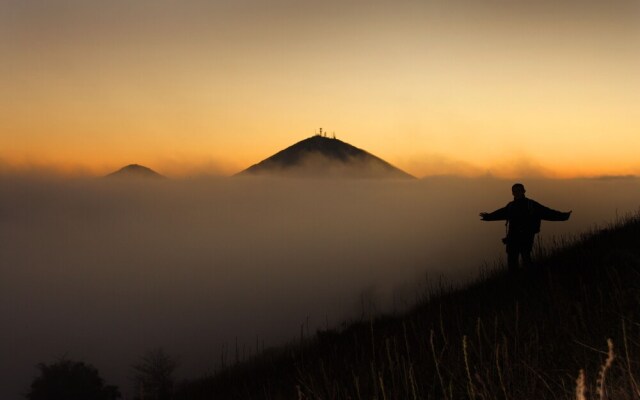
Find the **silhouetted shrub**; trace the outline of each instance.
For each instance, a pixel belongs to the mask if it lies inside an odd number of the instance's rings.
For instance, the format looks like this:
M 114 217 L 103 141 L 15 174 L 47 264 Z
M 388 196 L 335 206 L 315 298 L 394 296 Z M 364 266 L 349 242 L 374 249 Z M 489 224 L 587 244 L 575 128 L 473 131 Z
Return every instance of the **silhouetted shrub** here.
M 174 383 L 173 373 L 177 366 L 177 361 L 162 349 L 158 348 L 147 352 L 141 358 L 140 362 L 133 366 L 135 373 L 134 379 L 136 386 L 136 392 L 140 394 L 140 398 L 151 400 L 168 400 L 173 399 Z
M 105 385 L 104 380 L 100 377 L 97 369 L 90 365 L 65 359 L 50 365 L 42 363 L 37 366 L 40 371 L 40 376 L 36 377 L 32 383 L 30 392 L 25 396 L 30 400 L 112 400 L 122 397 L 116 386 L 109 385 Z

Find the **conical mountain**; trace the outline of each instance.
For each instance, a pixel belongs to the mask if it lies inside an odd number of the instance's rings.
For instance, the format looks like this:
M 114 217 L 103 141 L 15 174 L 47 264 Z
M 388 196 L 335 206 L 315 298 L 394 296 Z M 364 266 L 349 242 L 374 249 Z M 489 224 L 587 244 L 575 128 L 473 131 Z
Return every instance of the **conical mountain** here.
M 106 177 L 111 178 L 128 178 L 161 179 L 165 178 L 164 176 L 147 167 L 137 164 L 130 164 L 114 172 L 107 175 Z
M 359 178 L 378 179 L 410 179 L 414 177 L 376 156 L 340 140 L 320 135 L 316 135 L 299 142 L 248 168 L 237 175 L 273 175 L 303 177 Z

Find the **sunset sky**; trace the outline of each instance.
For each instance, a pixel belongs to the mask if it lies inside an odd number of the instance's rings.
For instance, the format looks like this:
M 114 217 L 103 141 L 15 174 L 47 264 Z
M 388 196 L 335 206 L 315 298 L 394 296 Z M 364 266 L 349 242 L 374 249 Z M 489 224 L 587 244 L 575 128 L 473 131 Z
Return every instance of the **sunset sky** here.
M 329 0 L 321 1 L 293 0 L 110 0 L 0 0 L 0 169 L 49 168 L 60 171 L 102 174 L 130 163 L 142 163 L 170 176 L 199 173 L 232 174 L 310 135 L 322 127 L 342 140 L 373 153 L 417 176 L 448 173 L 475 175 L 491 173 L 503 176 L 540 175 L 558 177 L 640 173 L 640 3 L 636 0 L 584 1 L 456 0 Z

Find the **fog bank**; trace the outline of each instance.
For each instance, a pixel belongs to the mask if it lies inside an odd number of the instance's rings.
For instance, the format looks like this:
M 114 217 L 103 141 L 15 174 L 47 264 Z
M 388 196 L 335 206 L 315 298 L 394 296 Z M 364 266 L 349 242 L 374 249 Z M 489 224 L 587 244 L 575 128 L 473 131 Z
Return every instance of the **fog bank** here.
M 436 280 L 441 274 L 452 280 L 474 277 L 483 263 L 492 263 L 503 257 L 504 223 L 479 221 L 478 212 L 495 210 L 509 202 L 511 181 L 492 179 L 434 178 L 411 181 L 323 180 L 248 178 L 244 177 L 163 181 L 84 179 L 69 180 L 5 175 L 0 177 L 0 312 L 0 398 L 13 399 L 26 392 L 39 362 L 50 362 L 63 355 L 95 364 L 107 382 L 119 385 L 124 394 L 129 392 L 130 367 L 145 350 L 160 346 L 181 359 L 179 375 L 190 377 L 215 369 L 224 348 L 235 347 L 236 338 L 248 356 L 255 351 L 255 343 L 275 346 L 299 335 L 300 325 L 309 323 L 309 330 L 367 316 L 368 312 L 398 310 L 413 303 L 427 276 Z M 640 180 L 632 178 L 600 180 L 525 180 L 528 196 L 554 209 L 575 211 L 567 223 L 543 222 L 541 240 L 582 231 L 596 224 L 602 224 L 639 207 Z

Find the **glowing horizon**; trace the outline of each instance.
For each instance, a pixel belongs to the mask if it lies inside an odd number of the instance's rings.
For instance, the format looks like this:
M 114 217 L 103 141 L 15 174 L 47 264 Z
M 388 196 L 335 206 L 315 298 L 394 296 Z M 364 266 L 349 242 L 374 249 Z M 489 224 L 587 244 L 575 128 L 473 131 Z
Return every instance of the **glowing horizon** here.
M 498 0 L 482 5 L 464 0 L 450 2 L 384 1 L 316 2 L 280 0 L 271 3 L 191 0 L 177 4 L 167 1 L 103 2 L 67 0 L 45 4 L 9 0 L 0 5 L 0 49 L 6 57 L 0 65 L 0 168 L 19 170 L 37 168 L 66 173 L 104 174 L 131 163 L 143 164 L 170 176 L 210 173 L 229 176 L 316 132 L 321 127 L 345 141 L 378 156 L 417 177 L 441 174 L 566 177 L 640 174 L 637 152 L 640 148 L 640 52 L 640 7 L 634 1 L 594 2 L 506 2 Z

